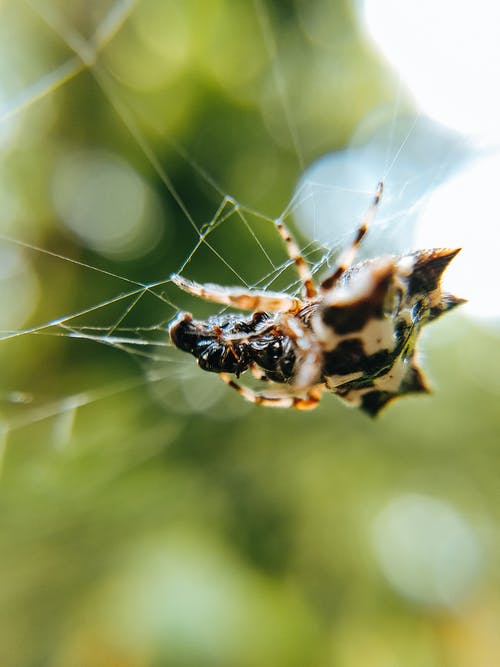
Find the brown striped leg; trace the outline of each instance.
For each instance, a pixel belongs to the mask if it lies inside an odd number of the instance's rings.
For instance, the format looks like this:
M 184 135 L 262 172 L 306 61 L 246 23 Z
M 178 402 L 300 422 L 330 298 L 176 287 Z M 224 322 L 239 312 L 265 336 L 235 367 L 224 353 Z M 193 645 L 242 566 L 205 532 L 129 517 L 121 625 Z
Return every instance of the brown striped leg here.
M 214 284 L 200 284 L 184 278 L 177 274 L 172 274 L 171 279 L 173 283 L 186 292 L 206 300 L 244 310 L 280 312 L 295 312 L 301 309 L 303 305 L 300 300 L 285 293 L 253 290 L 237 287 L 226 287 Z
M 246 400 L 252 403 L 271 407 L 288 408 L 294 408 L 304 410 L 312 409 L 316 407 L 320 400 L 320 391 L 315 389 L 308 392 L 303 396 L 284 395 L 282 396 L 271 397 L 254 391 L 233 381 L 230 376 L 224 373 L 219 374 L 225 383 L 236 391 L 241 396 Z
M 275 224 L 279 233 L 285 244 L 286 249 L 289 256 L 295 263 L 296 269 L 303 286 L 303 293 L 306 298 L 314 298 L 317 294 L 317 290 L 312 278 L 310 271 L 304 258 L 300 252 L 289 231 L 281 219 L 276 219 Z
M 349 267 L 352 266 L 361 242 L 367 232 L 369 225 L 375 214 L 381 199 L 383 191 L 383 181 L 378 184 L 376 193 L 362 223 L 358 229 L 355 237 L 350 247 L 343 252 L 340 257 L 336 268 L 333 273 L 325 278 L 322 282 L 320 286 L 322 292 L 326 291 L 332 288 L 342 276 Z

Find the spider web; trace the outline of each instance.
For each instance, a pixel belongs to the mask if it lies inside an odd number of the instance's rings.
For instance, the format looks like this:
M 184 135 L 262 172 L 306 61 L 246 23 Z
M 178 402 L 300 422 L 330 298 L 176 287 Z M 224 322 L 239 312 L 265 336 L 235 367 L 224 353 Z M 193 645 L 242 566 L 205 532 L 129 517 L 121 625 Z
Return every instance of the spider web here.
M 238 8 L 225 25 L 223 3 L 209 3 L 203 17 L 198 3 L 186 3 L 182 21 L 195 23 L 201 50 L 207 35 L 202 28 L 204 16 L 210 24 L 212 11 L 220 25 L 210 37 L 229 41 L 213 51 L 212 73 L 223 70 L 225 91 L 233 94 L 243 116 L 261 94 L 264 133 L 275 142 L 275 171 L 287 167 L 286 177 L 268 172 L 278 191 L 274 193 L 253 164 L 261 164 L 240 136 L 248 154 L 231 158 L 243 176 L 230 192 L 223 170 L 205 166 L 204 155 L 218 152 L 216 140 L 204 135 L 204 118 L 192 122 L 201 136 L 190 136 L 191 128 L 182 141 L 163 128 L 154 98 L 123 82 L 125 41 L 134 39 L 134 31 L 153 26 L 140 16 L 154 10 L 155 3 L 127 0 L 104 3 L 45 3 L 29 0 L 15 18 L 12 2 L 2 6 L 5 30 L 19 31 L 25 49 L 30 34 L 39 35 L 31 52 L 22 54 L 17 79 L 10 70 L 0 118 L 4 130 L 1 140 L 17 150 L 15 158 L 6 157 L 2 166 L 3 230 L 0 243 L 7 259 L 19 261 L 9 278 L 13 296 L 6 305 L 15 311 L 20 285 L 35 294 L 32 312 L 18 315 L 23 325 L 2 330 L 0 341 L 6 369 L 2 405 L 4 437 L 44 422 L 53 441 L 64 444 L 73 435 L 74 421 L 84 407 L 146 388 L 167 409 L 183 413 L 210 410 L 213 414 L 238 416 L 248 408 L 235 400 L 229 413 L 218 405 L 227 391 L 214 375 L 200 373 L 191 359 L 172 348 L 165 329 L 179 310 L 188 309 L 203 317 L 219 308 L 179 293 L 168 276 L 175 272 L 196 280 L 299 293 L 300 285 L 273 226 L 277 216 L 292 227 L 315 277 L 332 268 L 339 249 L 348 244 L 368 205 L 379 179 L 386 181 L 386 195 L 363 250 L 366 255 L 410 250 L 416 215 L 425 192 L 442 181 L 450 168 L 449 141 L 433 165 L 410 170 L 404 156 L 409 146 L 418 144 L 424 119 L 407 115 L 399 83 L 383 79 L 376 93 L 353 110 L 337 89 L 335 98 L 344 102 L 338 128 L 321 141 L 309 124 L 335 125 L 328 112 L 329 96 L 314 101 L 313 96 L 329 83 L 321 69 L 338 55 L 322 43 L 294 52 L 293 31 L 313 24 L 312 15 L 278 16 L 278 9 L 259 0 Z M 107 114 L 102 133 L 90 138 L 91 150 L 106 142 L 105 125 L 119 128 L 123 143 L 114 151 L 137 170 L 151 195 L 153 218 L 174 221 L 170 226 L 159 223 L 145 249 L 116 258 L 111 244 L 101 252 L 89 247 L 88 235 L 62 228 L 47 201 L 55 159 L 44 165 L 33 155 L 44 148 L 43 132 L 51 132 L 66 105 L 61 122 L 85 129 L 90 106 L 84 101 L 81 119 L 77 114 L 82 86 L 92 87 L 97 113 Z M 244 83 L 226 65 L 235 43 L 230 39 L 243 28 L 251 31 L 259 46 L 259 75 Z M 341 163 L 320 164 L 304 174 L 305 167 L 333 147 L 339 148 L 351 132 L 342 125 L 351 114 L 354 136 L 348 153 L 363 170 Z M 139 56 L 159 62 L 158 34 Z M 296 60 L 304 56 L 309 67 L 316 63 L 319 74 L 315 81 Z M 348 74 L 336 74 L 328 85 L 347 87 Z M 9 180 L 23 185 L 18 201 L 8 192 Z M 54 154 L 65 152 L 65 133 L 55 138 Z M 373 54 L 364 54 L 371 72 L 382 67 Z M 232 140 L 230 121 L 216 108 L 212 115 L 227 123 L 228 143 Z M 366 123 L 358 123 L 370 106 L 377 109 Z M 177 118 L 167 118 L 166 126 L 183 127 Z M 144 257 L 151 259 L 155 275 L 150 275 Z M 298 90 L 305 81 L 311 83 L 309 90 Z M 47 179 L 39 172 L 44 168 L 51 172 Z M 32 216 L 30 204 L 42 212 Z M 63 161 L 62 173 L 73 166 Z M 181 112 L 190 101 L 180 100 Z

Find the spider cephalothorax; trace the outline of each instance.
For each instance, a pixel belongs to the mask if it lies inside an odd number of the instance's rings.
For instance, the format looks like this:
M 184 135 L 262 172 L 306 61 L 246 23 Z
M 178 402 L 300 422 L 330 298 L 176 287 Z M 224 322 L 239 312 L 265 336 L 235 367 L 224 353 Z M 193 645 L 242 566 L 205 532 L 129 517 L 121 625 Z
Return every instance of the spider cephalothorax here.
M 381 183 L 367 219 L 359 229 L 354 242 L 341 259 L 336 269 L 316 288 L 306 264 L 282 222 L 278 220 L 277 227 L 296 266 L 304 288 L 304 298 L 300 299 L 283 293 L 250 291 L 213 285 L 199 285 L 174 274 L 173 281 L 184 290 L 215 302 L 255 311 L 248 317 L 234 314 L 214 316 L 205 321 L 194 320 L 189 313 L 180 313 L 170 325 L 169 332 L 173 344 L 196 357 L 201 368 L 220 374 L 223 380 L 251 402 L 272 406 L 308 409 L 316 406 L 323 390 L 328 389 L 349 404 L 375 415 L 390 401 L 404 394 L 429 391 L 415 358 L 415 345 L 421 326 L 464 301 L 441 290 L 441 275 L 459 249 L 420 250 L 400 257 L 385 257 L 351 265 L 357 248 L 367 229 L 368 220 L 378 204 L 382 189 Z M 232 373 L 238 377 L 249 368 L 257 378 L 282 385 L 281 390 L 257 393 L 234 382 L 227 374 Z

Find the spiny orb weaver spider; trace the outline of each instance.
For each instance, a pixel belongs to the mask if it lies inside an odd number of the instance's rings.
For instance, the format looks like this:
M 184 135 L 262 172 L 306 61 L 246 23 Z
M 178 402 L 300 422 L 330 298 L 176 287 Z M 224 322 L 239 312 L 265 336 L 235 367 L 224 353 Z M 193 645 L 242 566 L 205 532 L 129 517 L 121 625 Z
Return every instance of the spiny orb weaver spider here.
M 252 315 L 222 314 L 209 317 L 207 321 L 194 320 L 190 313 L 181 312 L 169 325 L 170 339 L 176 347 L 193 355 L 202 369 L 216 373 L 245 399 L 255 404 L 287 408 L 310 409 L 316 407 L 324 390 L 329 390 L 348 404 L 375 416 L 388 402 L 404 394 L 430 391 L 416 360 L 415 346 L 421 327 L 465 301 L 441 290 L 441 275 L 460 249 L 441 249 L 417 250 L 405 256 L 376 258 L 353 265 L 357 250 L 380 201 L 384 184 L 379 183 L 375 197 L 350 247 L 342 253 L 335 269 L 316 287 L 306 262 L 283 222 L 278 219 L 275 224 L 302 283 L 303 299 L 284 293 L 194 283 L 174 273 L 171 280 L 182 290 L 210 301 L 239 309 L 253 311 Z M 257 379 L 282 386 L 276 391 L 256 392 L 233 381 L 227 373 L 233 373 L 237 378 L 248 368 Z

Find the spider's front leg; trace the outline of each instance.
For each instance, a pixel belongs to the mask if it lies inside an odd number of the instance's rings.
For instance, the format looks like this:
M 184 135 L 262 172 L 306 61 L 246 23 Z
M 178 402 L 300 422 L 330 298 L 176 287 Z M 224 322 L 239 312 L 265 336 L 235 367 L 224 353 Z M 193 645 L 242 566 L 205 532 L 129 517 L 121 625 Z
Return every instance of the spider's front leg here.
M 314 409 L 320 401 L 321 395 L 321 386 L 314 387 L 298 396 L 293 394 L 276 396 L 268 396 L 264 393 L 256 392 L 247 387 L 240 385 L 232 380 L 230 376 L 225 373 L 218 374 L 224 382 L 246 400 L 254 404 L 282 408 L 295 408 L 301 410 L 307 410 Z
M 322 281 L 320 288 L 323 293 L 333 288 L 346 271 L 353 263 L 362 240 L 367 233 L 369 225 L 377 210 L 383 193 L 383 182 L 379 181 L 376 192 L 370 207 L 357 231 L 356 235 L 352 243 L 339 258 L 336 269 Z
M 304 306 L 299 299 L 284 293 L 268 291 L 250 290 L 238 287 L 226 287 L 214 284 L 200 284 L 186 279 L 174 273 L 170 279 L 184 291 L 209 301 L 243 310 L 283 312 L 297 312 Z

